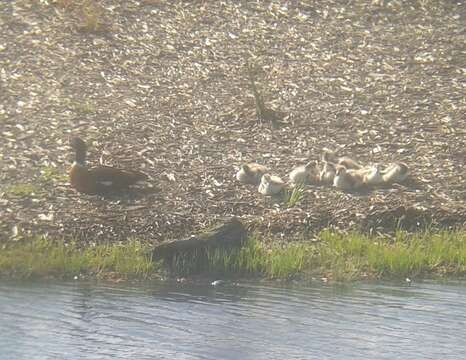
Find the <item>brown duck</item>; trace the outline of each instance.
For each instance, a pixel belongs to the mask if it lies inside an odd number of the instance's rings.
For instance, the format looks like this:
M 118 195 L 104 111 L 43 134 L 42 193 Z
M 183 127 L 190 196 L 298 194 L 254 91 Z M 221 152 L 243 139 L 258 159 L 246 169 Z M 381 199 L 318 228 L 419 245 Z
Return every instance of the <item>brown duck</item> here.
M 119 169 L 114 167 L 106 166 L 100 166 L 89 168 L 86 165 L 86 159 L 87 147 L 85 142 L 80 137 L 75 137 L 71 139 L 71 146 L 75 152 L 75 160 L 69 172 L 71 186 L 79 192 L 89 194 L 105 194 L 124 191 L 137 182 L 148 179 L 146 174 L 138 171 Z

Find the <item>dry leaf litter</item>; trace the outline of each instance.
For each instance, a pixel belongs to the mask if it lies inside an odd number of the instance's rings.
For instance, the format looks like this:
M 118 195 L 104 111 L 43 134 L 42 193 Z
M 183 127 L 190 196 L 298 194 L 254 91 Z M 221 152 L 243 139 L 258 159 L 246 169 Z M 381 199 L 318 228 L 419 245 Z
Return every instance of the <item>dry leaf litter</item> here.
M 354 228 L 384 233 L 399 227 L 415 229 L 426 225 L 444 227 L 465 225 L 466 218 L 466 154 L 465 41 L 466 5 L 458 1 L 260 1 L 117 1 L 17 0 L 2 3 L 0 15 L 0 240 L 5 241 L 40 234 L 92 242 L 123 241 L 132 236 L 157 242 L 190 234 L 230 215 L 240 216 L 253 230 L 288 240 L 331 226 L 342 229 Z M 302 200 L 290 207 L 259 195 L 256 187 L 239 184 L 234 177 L 240 163 L 253 161 L 266 165 L 284 179 L 293 167 L 319 158 L 323 147 L 332 148 L 366 163 L 402 161 L 408 164 L 413 174 L 413 182 L 357 195 L 322 187 L 308 187 Z M 133 193 L 107 198 L 78 194 L 70 188 L 65 174 L 72 160 L 67 138 L 80 134 L 89 144 L 89 161 L 138 169 L 150 175 L 157 190 L 146 194 Z M 245 64 L 251 60 L 259 70 L 257 80 L 267 105 L 285 114 L 278 128 L 257 119 Z

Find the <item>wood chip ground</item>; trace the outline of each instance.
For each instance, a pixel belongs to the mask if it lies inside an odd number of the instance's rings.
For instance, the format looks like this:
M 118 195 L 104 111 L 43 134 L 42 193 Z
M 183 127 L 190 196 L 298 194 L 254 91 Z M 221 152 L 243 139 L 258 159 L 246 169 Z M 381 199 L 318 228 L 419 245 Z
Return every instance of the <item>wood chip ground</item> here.
M 466 5 L 460 1 L 335 1 L 186 1 L 126 0 L 118 1 L 16 0 L 4 2 L 0 8 L 0 239 L 5 242 L 38 233 L 85 241 L 123 241 L 131 237 L 159 241 L 180 237 L 206 227 L 226 216 L 236 215 L 255 230 L 288 240 L 329 226 L 385 232 L 401 226 L 410 229 L 426 226 L 451 227 L 466 224 L 466 152 L 465 41 Z M 413 180 L 406 185 L 355 195 L 329 188 L 309 187 L 299 203 L 291 208 L 260 195 L 254 187 L 239 184 L 233 177 L 240 163 L 252 161 L 265 164 L 284 179 L 292 167 L 319 158 L 322 147 L 334 148 L 365 163 L 404 161 L 412 168 Z M 133 193 L 106 199 L 78 194 L 67 183 L 66 172 L 72 160 L 67 138 L 78 134 L 90 143 L 90 164 L 103 163 L 139 169 L 150 175 L 157 190 L 151 193 Z M 286 114 L 278 129 L 257 121 L 245 65 L 251 60 L 259 71 L 257 81 L 268 105 Z

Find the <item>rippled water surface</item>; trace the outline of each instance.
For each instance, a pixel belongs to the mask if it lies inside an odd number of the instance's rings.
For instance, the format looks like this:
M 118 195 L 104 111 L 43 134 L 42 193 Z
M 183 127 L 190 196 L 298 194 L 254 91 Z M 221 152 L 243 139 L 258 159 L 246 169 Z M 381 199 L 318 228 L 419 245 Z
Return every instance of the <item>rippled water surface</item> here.
M 280 286 L 248 283 L 230 284 L 215 288 L 207 284 L 143 284 L 131 285 L 92 283 L 16 283 L 2 281 L 0 285 L 0 359 L 297 359 L 466 359 L 466 283 L 441 284 L 428 282 L 416 283 L 409 287 L 404 284 L 384 283 L 372 283 L 341 285 L 317 284 L 313 286 Z

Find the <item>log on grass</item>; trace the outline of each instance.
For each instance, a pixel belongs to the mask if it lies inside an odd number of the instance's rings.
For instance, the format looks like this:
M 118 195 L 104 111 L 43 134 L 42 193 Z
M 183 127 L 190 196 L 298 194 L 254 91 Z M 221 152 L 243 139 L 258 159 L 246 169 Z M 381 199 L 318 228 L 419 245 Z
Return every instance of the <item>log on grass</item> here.
M 153 259 L 163 259 L 168 260 L 172 259 L 175 255 L 189 252 L 204 251 L 208 248 L 227 248 L 240 247 L 246 238 L 247 232 L 243 224 L 238 219 L 233 217 L 199 234 L 183 239 L 166 242 L 156 246 L 153 251 Z

